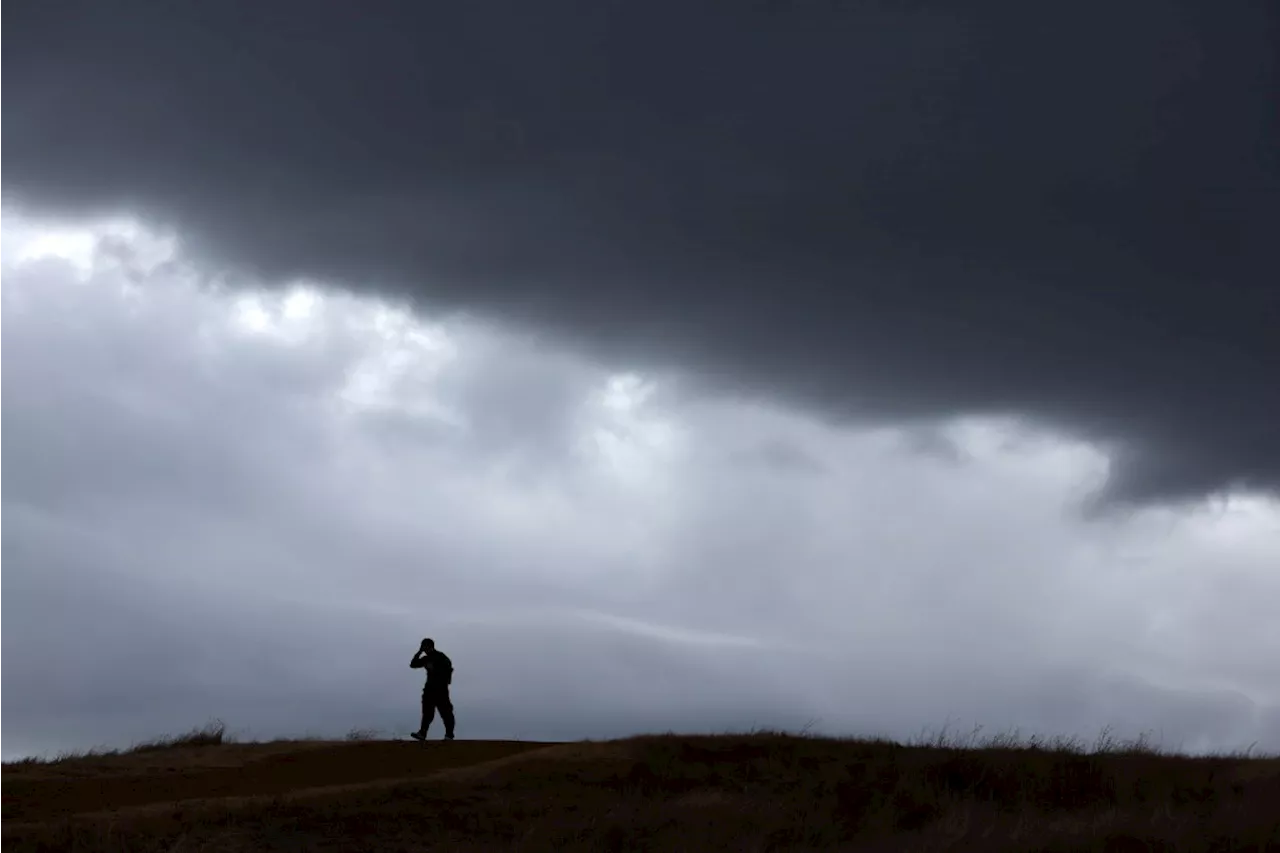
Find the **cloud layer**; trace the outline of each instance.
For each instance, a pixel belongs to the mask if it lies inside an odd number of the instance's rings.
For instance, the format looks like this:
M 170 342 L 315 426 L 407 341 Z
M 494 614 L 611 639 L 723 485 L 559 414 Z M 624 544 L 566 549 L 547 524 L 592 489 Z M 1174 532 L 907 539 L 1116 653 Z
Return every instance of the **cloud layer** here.
M 1107 473 L 1108 459 L 1090 446 L 1003 420 L 950 420 L 929 433 L 893 428 L 846 430 L 768 403 L 698 396 L 673 375 L 612 373 L 560 346 L 482 321 L 417 315 L 367 297 L 218 287 L 182 254 L 132 225 L 92 234 L 5 217 L 3 313 L 6 460 L 3 489 L 5 755 L 132 740 L 185 728 L 215 714 L 254 734 L 341 733 L 356 725 L 401 731 L 414 723 L 419 675 L 406 666 L 418 638 L 430 633 L 455 660 L 461 737 L 575 738 L 667 729 L 720 730 L 770 725 L 909 736 L 947 724 L 1093 736 L 1105 724 L 1190 749 L 1280 745 L 1280 694 L 1273 667 L 1280 645 L 1267 605 L 1280 593 L 1274 572 L 1280 513 L 1264 500 L 1237 498 L 1190 512 L 1155 510 L 1085 524 L 1074 510 Z
M 350 4 L 228 2 L 213 4 L 17 3 L 5 28 L 6 195 L 37 211 L 131 210 L 178 229 L 203 263 L 285 283 L 302 274 L 352 291 L 410 295 L 427 312 L 463 311 L 553 336 L 620 369 L 680 369 L 716 394 L 803 406 L 835 423 L 926 424 L 956 416 L 1024 416 L 1107 446 L 1115 455 L 1107 500 L 1144 502 L 1280 485 L 1279 300 L 1280 157 L 1276 148 L 1276 17 L 1269 4 L 1145 1 L 1017 8 L 1007 3 L 632 3 L 487 1 L 461 4 L 383 3 L 377 16 Z

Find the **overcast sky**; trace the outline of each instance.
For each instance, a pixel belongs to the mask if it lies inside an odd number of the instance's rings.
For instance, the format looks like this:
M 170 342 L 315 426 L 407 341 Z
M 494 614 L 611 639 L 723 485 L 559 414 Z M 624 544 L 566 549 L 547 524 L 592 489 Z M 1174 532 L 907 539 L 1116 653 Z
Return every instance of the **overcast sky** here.
M 1275 22 L 1269 5 L 1147 2 L 1022 10 L 1014 4 L 662 3 L 388 3 L 377 17 L 343 3 L 228 3 L 213 4 L 9 2 L 4 33 L 3 402 L 3 751 L 6 756 L 139 739 L 220 717 L 250 736 L 415 728 L 420 674 L 406 667 L 419 638 L 430 634 L 455 661 L 459 737 L 574 738 L 666 729 L 726 730 L 770 725 L 907 736 L 945 725 L 1093 736 L 1104 725 L 1187 749 L 1280 745 L 1280 629 L 1269 611 L 1280 598 L 1280 297 Z

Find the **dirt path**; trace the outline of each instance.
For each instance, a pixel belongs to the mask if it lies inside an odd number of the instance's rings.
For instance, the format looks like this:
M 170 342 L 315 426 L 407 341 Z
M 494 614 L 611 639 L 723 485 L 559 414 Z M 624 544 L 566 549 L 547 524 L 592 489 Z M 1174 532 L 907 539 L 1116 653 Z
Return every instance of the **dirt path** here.
M 286 752 L 265 744 L 260 750 L 238 748 L 230 765 L 209 761 L 221 747 L 212 747 L 198 755 L 149 756 L 145 767 L 118 759 L 86 759 L 51 765 L 4 770 L 2 792 L 4 821 L 43 822 L 81 813 L 104 811 L 198 799 L 276 795 L 314 788 L 425 776 L 444 770 L 478 764 L 549 746 L 543 743 L 484 741 L 431 742 L 425 745 L 410 741 L 375 741 L 369 742 L 295 745 Z

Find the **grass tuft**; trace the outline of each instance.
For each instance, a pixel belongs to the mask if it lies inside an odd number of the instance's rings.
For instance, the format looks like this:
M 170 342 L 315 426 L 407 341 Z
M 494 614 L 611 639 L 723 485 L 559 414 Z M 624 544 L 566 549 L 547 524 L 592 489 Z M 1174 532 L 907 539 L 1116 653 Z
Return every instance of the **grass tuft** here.
M 177 735 L 165 736 L 135 744 L 126 752 L 134 754 L 184 748 L 194 748 L 215 747 L 236 741 L 233 737 L 228 736 L 225 723 L 219 719 L 214 719 L 202 726 L 194 728 L 185 733 Z
M 362 728 L 356 727 L 349 730 L 345 736 L 345 740 L 352 742 L 360 742 L 377 740 L 381 738 L 383 734 L 382 730 L 371 728 Z

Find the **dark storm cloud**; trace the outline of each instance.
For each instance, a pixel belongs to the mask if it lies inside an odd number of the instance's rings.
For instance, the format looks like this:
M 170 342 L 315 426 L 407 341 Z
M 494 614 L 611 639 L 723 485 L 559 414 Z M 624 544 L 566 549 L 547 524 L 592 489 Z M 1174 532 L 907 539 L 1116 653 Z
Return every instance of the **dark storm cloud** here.
M 959 413 L 1021 413 L 1104 441 L 1118 453 L 1109 497 L 1143 500 L 1280 484 L 1279 305 L 1274 234 L 1280 226 L 1275 10 L 1271 3 L 1140 2 L 1083 4 L 799 2 L 135 3 L 9 3 L 4 34 L 6 193 L 32 206 L 69 212 L 125 205 L 177 226 L 208 259 L 280 278 L 304 273 L 353 288 L 374 288 L 545 329 L 628 364 L 689 366 L 716 391 L 779 397 L 842 418 L 925 419 Z

